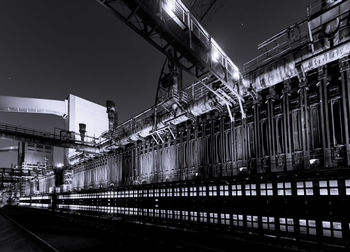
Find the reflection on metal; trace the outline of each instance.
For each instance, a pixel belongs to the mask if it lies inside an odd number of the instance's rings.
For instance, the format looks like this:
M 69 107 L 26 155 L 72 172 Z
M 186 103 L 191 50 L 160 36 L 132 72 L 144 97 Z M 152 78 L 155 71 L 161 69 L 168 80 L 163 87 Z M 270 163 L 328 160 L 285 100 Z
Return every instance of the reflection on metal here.
M 18 146 L 7 146 L 9 147 L 4 147 L 0 148 L 0 152 L 7 152 L 18 151 Z
M 68 106 L 66 101 L 54 100 L 45 99 L 29 98 L 20 97 L 4 96 L 0 96 L 0 112 L 13 112 L 30 113 L 51 114 L 63 117 L 64 119 L 68 114 Z
M 11 139 L 22 142 L 40 143 L 45 145 L 61 147 L 68 148 L 73 148 L 81 151 L 85 151 L 93 153 L 99 153 L 100 151 L 97 143 L 89 142 L 83 142 L 75 139 L 75 135 L 76 133 L 63 130 L 59 130 L 59 132 L 50 133 L 50 132 L 41 131 L 20 127 L 4 124 L 0 124 L 0 137 L 4 138 Z M 89 137 L 91 139 L 97 140 L 96 139 Z

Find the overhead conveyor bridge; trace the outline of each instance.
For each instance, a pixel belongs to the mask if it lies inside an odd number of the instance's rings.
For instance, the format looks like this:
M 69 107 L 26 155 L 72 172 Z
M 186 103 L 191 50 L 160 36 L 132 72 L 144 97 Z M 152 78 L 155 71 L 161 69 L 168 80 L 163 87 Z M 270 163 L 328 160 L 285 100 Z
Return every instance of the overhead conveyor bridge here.
M 170 59 L 176 61 L 182 69 L 190 73 L 200 80 L 204 81 L 200 82 L 218 97 L 218 103 L 227 108 L 232 119 L 231 109 L 235 103 L 239 104 L 241 109 L 242 117 L 245 117 L 242 104 L 243 100 L 243 95 L 247 90 L 241 79 L 241 74 L 238 68 L 206 30 L 202 26 L 192 14 L 188 8 L 179 0 L 150 0 L 146 1 L 136 0 L 98 0 L 98 2 L 108 9 L 117 17 L 151 44 Z

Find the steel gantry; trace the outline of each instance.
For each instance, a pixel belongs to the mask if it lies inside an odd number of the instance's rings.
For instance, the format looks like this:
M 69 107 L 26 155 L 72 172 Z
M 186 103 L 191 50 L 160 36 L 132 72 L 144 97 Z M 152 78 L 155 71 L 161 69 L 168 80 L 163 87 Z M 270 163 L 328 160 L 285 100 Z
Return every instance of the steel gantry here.
M 151 0 L 147 1 L 133 0 L 96 0 L 132 29 L 166 56 L 170 60 L 174 62 L 183 70 L 194 76 L 201 81 L 202 85 L 207 88 L 217 96 L 217 102 L 222 106 L 227 107 L 231 120 L 234 118 L 231 112 L 233 105 L 238 103 L 241 110 L 242 117 L 245 118 L 245 114 L 242 103 L 244 101 L 243 96 L 247 89 L 243 84 L 240 72 L 238 68 L 210 35 L 202 26 L 186 6 L 179 0 Z M 214 1 L 210 1 L 209 6 L 213 5 Z

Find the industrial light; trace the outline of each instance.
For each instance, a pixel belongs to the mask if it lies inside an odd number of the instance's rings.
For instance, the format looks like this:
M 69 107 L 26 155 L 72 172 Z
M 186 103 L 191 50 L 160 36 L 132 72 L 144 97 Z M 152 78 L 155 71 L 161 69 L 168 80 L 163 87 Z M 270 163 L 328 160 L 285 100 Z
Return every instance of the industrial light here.
M 318 163 L 319 159 L 310 159 L 309 163 L 310 161 L 310 165 L 313 165 Z
M 57 163 L 56 167 L 58 168 L 62 168 L 64 165 L 61 163 Z
M 175 17 L 174 11 L 175 9 L 175 0 L 166 0 L 163 4 L 163 8 L 170 17 L 173 18 Z
M 212 47 L 211 58 L 214 63 L 218 63 L 219 59 L 219 52 L 216 48 Z

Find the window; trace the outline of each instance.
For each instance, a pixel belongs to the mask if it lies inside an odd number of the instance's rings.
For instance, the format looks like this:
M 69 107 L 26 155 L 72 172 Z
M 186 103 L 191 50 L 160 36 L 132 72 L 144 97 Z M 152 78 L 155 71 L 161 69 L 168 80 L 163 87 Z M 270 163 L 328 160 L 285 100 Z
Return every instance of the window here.
M 294 220 L 291 218 L 279 218 L 280 226 L 280 231 L 285 232 L 294 232 Z
M 190 196 L 197 196 L 197 188 L 195 187 L 190 187 Z
M 161 218 L 166 218 L 166 210 L 161 210 Z
M 153 189 L 149 189 L 149 195 L 148 193 L 149 197 L 153 197 L 154 195 L 154 190 Z
M 227 185 L 221 185 L 220 188 L 220 196 L 229 196 L 229 186 Z
M 246 220 L 247 218 L 247 227 L 250 228 L 258 228 L 258 216 L 247 215 Z
M 311 181 L 300 181 L 302 182 L 297 182 L 296 187 L 297 185 L 297 195 L 299 196 L 310 195 L 314 195 L 313 186 L 313 182 Z
M 153 217 L 154 216 L 154 212 L 153 209 L 148 209 L 148 215 L 149 217 Z
M 174 218 L 178 220 L 182 219 L 181 218 L 181 212 L 177 210 L 175 210 L 174 213 Z
M 173 210 L 167 210 L 167 217 L 168 219 L 172 219 L 173 217 Z
M 263 196 L 272 196 L 273 194 L 272 183 L 266 183 L 268 184 L 263 183 L 261 184 L 260 185 L 260 195 Z
M 232 192 L 232 196 L 242 196 L 242 186 L 240 185 L 233 185 L 231 186 Z
M 182 211 L 182 220 L 187 221 L 189 220 L 189 212 L 187 211 Z
M 172 197 L 173 195 L 172 188 L 167 188 L 167 197 Z
M 143 197 L 147 197 L 148 196 L 147 191 L 148 190 L 143 190 Z M 118 193 L 119 193 L 119 192 L 118 191 Z
M 262 219 L 262 225 L 263 229 L 275 230 L 275 218 L 273 217 L 267 217 L 263 216 Z
M 199 196 L 206 196 L 206 186 L 200 186 L 199 189 Z
M 159 189 L 154 189 L 154 197 L 159 197 Z
M 188 195 L 188 188 L 187 187 L 183 187 L 182 190 L 182 195 L 183 197 L 187 197 Z
M 342 238 L 342 227 L 341 222 L 340 222 L 322 221 L 323 235 L 324 236 L 329 237 Z
M 316 221 L 314 220 L 310 220 L 300 219 L 299 222 L 299 226 L 300 232 L 301 234 L 305 234 L 316 235 Z
M 291 182 L 279 182 L 281 183 L 277 183 L 277 191 L 279 196 L 288 196 L 292 195 Z
M 199 214 L 199 218 L 200 222 L 207 222 L 207 213 L 205 212 L 200 212 Z
M 209 186 L 208 188 L 208 192 L 209 196 L 217 196 L 217 186 Z
M 232 214 L 234 215 L 232 215 L 233 221 L 233 225 L 236 226 L 243 226 L 243 215 Z
M 218 213 L 209 213 L 209 217 L 210 223 L 212 223 L 217 224 L 218 222 Z
M 338 181 L 336 180 L 321 180 L 323 181 L 319 181 L 319 191 L 320 195 L 324 196 L 325 195 L 339 195 L 338 186 Z
M 163 189 L 159 189 L 161 190 L 160 197 L 166 197 L 166 189 L 165 188 L 161 188 Z
M 245 187 L 245 195 L 248 196 L 256 196 L 256 184 L 246 184 Z
M 154 209 L 155 218 L 156 216 L 158 219 L 159 215 L 159 209 Z
M 179 197 L 180 195 L 180 188 L 174 188 L 174 195 L 175 197 Z
M 220 216 L 221 220 L 221 224 L 226 225 L 230 225 L 230 214 L 223 214 L 223 212 Z
M 350 195 L 350 179 L 346 179 L 348 180 L 345 180 L 346 194 L 346 195 Z
M 198 218 L 197 214 L 198 216 L 197 212 L 192 212 L 191 210 L 190 215 L 190 220 L 196 222 L 197 222 Z

